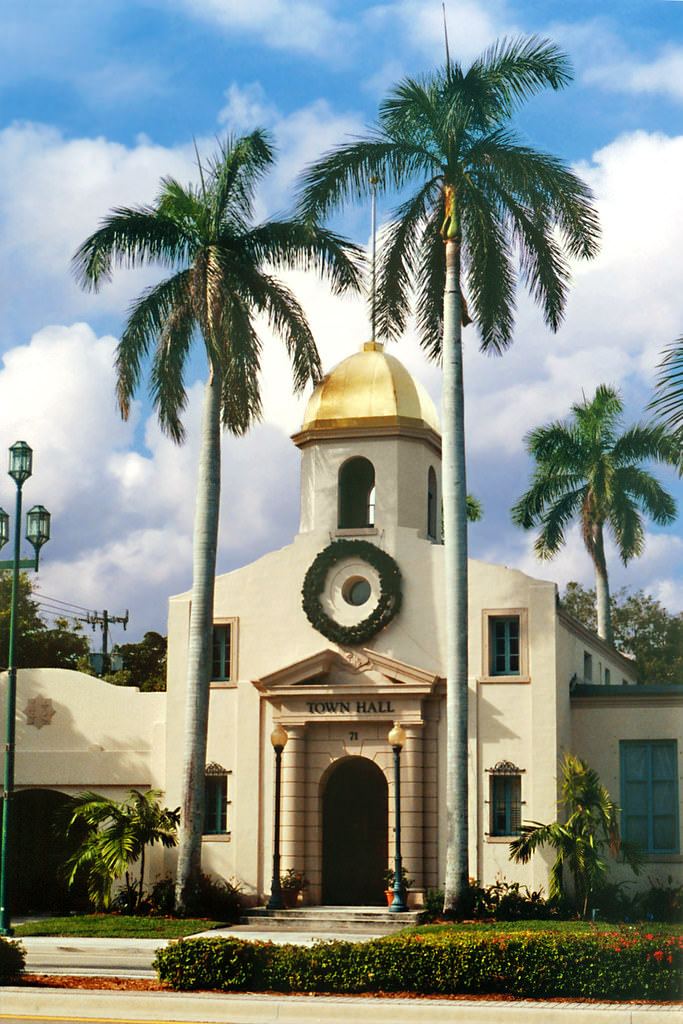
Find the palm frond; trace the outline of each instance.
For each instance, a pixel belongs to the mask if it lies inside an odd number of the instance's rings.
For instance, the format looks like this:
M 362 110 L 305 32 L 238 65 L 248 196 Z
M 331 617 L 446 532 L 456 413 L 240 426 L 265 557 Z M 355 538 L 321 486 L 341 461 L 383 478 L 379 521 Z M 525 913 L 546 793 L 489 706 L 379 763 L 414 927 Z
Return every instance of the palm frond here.
M 265 314 L 271 327 L 284 342 L 293 367 L 293 378 L 295 391 L 300 392 L 310 383 L 316 383 L 322 377 L 322 367 L 315 342 L 303 310 L 289 289 L 272 277 L 262 273 L 253 273 L 249 279 L 244 279 L 244 297 L 257 311 Z
M 514 320 L 516 276 L 510 259 L 507 233 L 498 211 L 488 195 L 470 187 L 464 175 L 460 204 L 464 241 L 464 261 L 471 312 L 480 332 L 482 350 L 500 353 L 511 344 Z
M 252 323 L 250 311 L 239 295 L 232 294 L 230 304 L 226 308 L 226 316 L 220 337 L 215 339 L 212 351 L 215 369 L 220 376 L 222 401 L 221 418 L 224 427 L 236 436 L 243 435 L 255 421 L 260 419 L 262 410 L 259 384 L 261 343 Z
M 263 177 L 274 164 L 275 154 L 272 136 L 267 130 L 260 128 L 241 138 L 230 136 L 220 144 L 219 153 L 209 161 L 210 181 L 210 207 L 211 217 L 209 229 L 212 237 L 217 235 L 226 221 L 237 220 L 242 230 L 253 215 L 253 204 L 256 189 Z
M 132 268 L 151 262 L 157 262 L 176 268 L 190 259 L 194 248 L 194 241 L 185 234 L 181 226 L 169 217 L 161 216 L 156 209 L 149 207 L 118 208 L 102 221 L 102 226 L 79 247 L 72 260 L 72 270 L 79 284 L 86 290 L 97 290 L 102 283 L 111 279 L 113 265 L 126 266 Z
M 341 294 L 347 290 L 361 291 L 365 258 L 364 250 L 336 233 L 316 223 L 295 219 L 266 222 L 248 231 L 241 244 L 257 266 L 270 265 L 278 269 L 288 268 L 306 271 L 315 269 L 329 282 L 334 294 Z
M 565 87 L 573 78 L 572 66 L 566 55 L 551 41 L 537 36 L 529 37 L 503 38 L 487 49 L 470 67 L 467 75 L 482 81 L 481 91 L 487 96 L 487 106 L 491 112 L 490 117 L 509 118 L 522 103 L 547 87 L 557 90 Z
M 411 305 L 412 288 L 422 247 L 423 232 L 428 228 L 429 207 L 440 190 L 439 182 L 432 178 L 412 197 L 398 208 L 390 224 L 384 228 L 380 237 L 378 264 L 376 310 L 379 336 L 393 339 L 399 336 L 405 329 Z
M 441 238 L 440 230 L 444 219 L 443 203 L 434 207 L 424 227 L 415 278 L 416 288 L 415 310 L 417 326 L 420 342 L 429 359 L 436 361 L 441 360 L 443 340 L 443 309 L 445 274 L 445 247 Z
M 128 416 L 132 399 L 138 388 L 144 360 L 163 335 L 176 312 L 186 310 L 191 282 L 190 271 L 182 271 L 172 277 L 149 289 L 145 290 L 140 298 L 134 302 L 129 310 L 127 321 L 116 351 L 115 365 L 117 381 L 116 388 L 120 408 L 124 419 Z
M 653 411 L 660 422 L 667 428 L 676 432 L 678 436 L 678 442 L 683 452 L 683 336 L 666 348 L 664 357 L 659 365 L 655 385 L 655 396 L 648 406 L 648 410 Z
M 429 155 L 418 146 L 400 145 L 394 140 L 379 135 L 330 151 L 303 173 L 297 193 L 297 212 L 305 219 L 323 221 L 335 207 L 340 207 L 353 200 L 359 200 L 375 186 L 379 195 L 392 188 L 400 191 L 416 174 L 432 176 L 440 170 Z

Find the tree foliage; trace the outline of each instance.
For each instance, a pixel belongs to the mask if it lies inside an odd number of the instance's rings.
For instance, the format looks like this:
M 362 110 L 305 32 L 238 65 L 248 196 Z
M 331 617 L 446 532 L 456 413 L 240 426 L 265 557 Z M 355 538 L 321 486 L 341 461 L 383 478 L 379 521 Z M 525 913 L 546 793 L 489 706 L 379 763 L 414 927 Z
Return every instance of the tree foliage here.
M 560 767 L 561 781 L 559 805 L 565 812 L 566 820 L 550 823 L 524 822 L 520 836 L 510 843 L 510 858 L 515 862 L 527 863 L 536 849 L 549 845 L 557 855 L 550 876 L 550 897 L 562 897 L 567 895 L 565 872 L 569 871 L 573 879 L 576 905 L 582 915 L 586 915 L 590 896 L 606 881 L 607 869 L 604 852 L 608 852 L 613 859 L 620 853 L 637 874 L 640 869 L 640 858 L 634 845 L 621 840 L 619 826 L 619 809 L 600 780 L 596 771 L 583 760 L 567 752 Z
M 648 408 L 655 413 L 656 419 L 671 431 L 677 434 L 680 447 L 681 457 L 683 462 L 683 336 L 665 349 L 664 356 L 658 368 L 658 373 L 655 384 L 655 395 Z
M 74 271 L 83 288 L 96 289 L 111 277 L 114 266 L 158 265 L 170 274 L 133 301 L 116 354 L 117 392 L 121 413 L 126 418 L 147 368 L 149 391 L 163 431 L 179 444 L 184 438 L 183 415 L 187 401 L 186 379 L 193 349 L 199 344 L 207 370 L 201 428 L 193 542 L 193 572 L 187 653 L 185 743 L 181 772 L 182 818 L 176 885 L 178 909 L 186 913 L 200 890 L 204 772 L 207 739 L 214 591 L 220 508 L 221 428 L 242 436 L 261 415 L 260 376 L 263 326 L 284 342 L 291 363 L 294 388 L 297 392 L 321 377 L 320 357 L 303 308 L 286 284 L 275 275 L 284 270 L 318 270 L 338 293 L 361 286 L 361 251 L 318 223 L 294 217 L 254 223 L 256 192 L 276 160 L 271 134 L 258 128 L 246 136 L 228 137 L 205 165 L 198 159 L 199 184 L 184 186 L 172 178 L 164 178 L 152 206 L 114 209 L 72 258 Z
M 580 523 L 584 543 L 595 569 L 597 604 L 597 632 L 608 642 L 612 642 L 608 577 L 605 550 L 605 534 L 609 533 L 615 542 L 624 564 L 643 553 L 645 542 L 643 514 L 659 525 L 668 525 L 675 519 L 676 505 L 672 497 L 642 464 L 648 462 L 676 465 L 679 459 L 678 447 L 674 438 L 662 427 L 635 425 L 622 431 L 623 402 L 618 392 L 610 386 L 600 385 L 591 399 L 573 405 L 571 420 L 552 423 L 531 431 L 526 438 L 527 449 L 535 464 L 530 487 L 512 509 L 512 521 L 525 529 L 540 528 L 534 546 L 539 558 L 548 559 L 556 555 L 565 542 L 566 529 L 574 520 Z
M 658 685 L 676 684 L 683 685 L 683 611 L 673 615 L 656 599 L 642 590 L 633 592 L 623 586 L 610 598 L 614 645 L 618 650 L 635 658 L 638 683 Z M 596 592 L 571 581 L 560 599 L 567 610 L 591 629 L 596 629 Z
M 20 571 L 18 578 L 16 637 L 14 652 L 15 665 L 19 668 L 78 668 L 78 662 L 89 652 L 89 643 L 79 623 L 72 625 L 66 618 L 58 617 L 50 627 L 42 617 L 38 602 L 32 598 L 33 585 L 28 575 Z M 8 663 L 11 609 L 12 571 L 7 570 L 0 572 L 0 665 L 5 668 Z
M 81 872 L 86 872 L 88 895 L 97 909 L 108 909 L 110 905 L 112 884 L 125 874 L 128 889 L 135 892 L 134 910 L 139 904 L 143 893 L 146 847 L 160 843 L 165 847 L 174 847 L 177 842 L 177 828 L 180 818 L 179 809 L 171 810 L 161 807 L 159 799 L 163 794 L 157 790 L 150 790 L 144 793 L 131 789 L 126 800 L 119 802 L 90 791 L 79 794 L 70 808 L 71 817 L 66 829 L 67 836 L 75 831 L 80 839 L 83 828 L 86 828 L 79 845 L 65 865 L 69 885 L 73 884 Z M 139 877 L 135 884 L 129 879 L 129 868 L 140 860 Z
M 145 692 L 166 690 L 167 644 L 167 638 L 154 631 L 147 631 L 140 642 L 117 645 L 113 653 L 122 656 L 123 666 L 119 670 L 107 673 L 102 678 L 116 685 L 134 686 Z M 96 674 L 89 662 L 83 660 L 78 667 L 89 674 Z
M 442 363 L 444 571 L 447 630 L 445 649 L 446 689 L 446 827 L 445 910 L 454 910 L 468 884 L 467 737 L 467 601 L 467 508 L 462 326 L 475 322 L 483 350 L 500 354 L 512 343 L 517 285 L 520 280 L 541 309 L 546 325 L 556 331 L 564 315 L 572 258 L 591 258 L 597 251 L 598 223 L 589 188 L 560 159 L 526 145 L 512 126 L 513 117 L 527 100 L 546 89 L 562 89 L 572 78 L 569 60 L 552 42 L 534 37 L 500 40 L 465 68 L 454 61 L 418 79 L 405 78 L 381 102 L 376 126 L 362 138 L 327 153 L 303 173 L 299 206 L 314 222 L 337 207 L 373 193 L 398 195 L 401 200 L 381 238 L 377 288 L 372 291 L 372 321 L 380 338 L 398 339 L 414 313 L 419 339 L 428 356 Z

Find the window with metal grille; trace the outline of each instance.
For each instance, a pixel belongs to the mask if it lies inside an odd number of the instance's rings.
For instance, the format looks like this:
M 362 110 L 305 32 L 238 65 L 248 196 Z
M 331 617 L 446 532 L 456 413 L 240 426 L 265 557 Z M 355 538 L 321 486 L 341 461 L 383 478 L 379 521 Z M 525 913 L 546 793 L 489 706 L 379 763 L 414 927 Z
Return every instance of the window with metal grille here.
M 490 668 L 490 675 L 518 675 L 520 671 L 520 619 L 518 615 L 502 617 L 490 617 L 489 622 Z
M 663 740 L 643 741 L 620 741 L 622 828 L 624 838 L 635 843 L 646 853 L 677 853 L 679 848 L 678 809 L 677 746 L 676 740 Z
M 490 779 L 490 834 L 494 836 L 510 836 L 519 835 L 521 830 L 521 774 L 500 774 L 492 773 Z

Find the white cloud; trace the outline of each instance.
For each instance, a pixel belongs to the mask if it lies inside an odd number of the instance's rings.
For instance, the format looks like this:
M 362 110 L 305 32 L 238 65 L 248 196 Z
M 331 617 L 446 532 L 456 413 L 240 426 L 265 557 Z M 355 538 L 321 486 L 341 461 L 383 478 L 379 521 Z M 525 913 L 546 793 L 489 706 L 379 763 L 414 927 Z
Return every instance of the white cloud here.
M 399 0 L 399 2 L 379 4 L 370 7 L 364 17 L 364 23 L 375 35 L 400 32 L 401 44 L 397 49 L 405 54 L 412 51 L 426 61 L 429 68 L 445 64 L 444 18 L 441 4 L 425 0 Z M 502 35 L 518 33 L 511 25 L 504 0 L 493 0 L 485 5 L 472 0 L 450 0 L 446 5 L 446 15 L 450 58 L 466 65 Z
M 113 207 L 144 204 L 153 200 L 162 175 L 172 175 L 184 182 L 193 179 L 194 154 L 190 147 L 167 149 L 142 138 L 131 148 L 102 139 L 65 139 L 56 129 L 36 124 L 14 124 L 0 132 L 0 174 L 4 184 L 0 199 L 0 272 L 4 280 L 13 282 L 13 289 L 3 289 L 0 307 L 49 310 L 51 320 L 67 320 L 92 310 L 94 316 L 125 309 L 131 297 L 153 278 L 153 270 L 134 273 L 118 270 L 112 283 L 105 286 L 97 297 L 84 296 L 70 275 L 71 255 Z M 36 294 L 36 280 L 40 280 L 40 294 Z
M 132 638 L 151 628 L 165 631 L 168 596 L 190 587 L 194 507 L 203 387 L 200 383 L 191 388 L 184 422 L 188 433 L 185 445 L 177 446 L 162 434 L 152 413 L 144 424 L 145 448 L 132 451 L 134 423 L 123 423 L 114 404 L 113 337 L 98 338 L 86 324 L 43 328 L 27 345 L 6 352 L 0 374 L 0 393 L 7 446 L 20 438 L 34 449 L 34 475 L 24 486 L 25 504 L 43 503 L 52 512 L 52 538 L 42 553 L 39 585 L 43 593 L 80 605 L 120 613 L 130 607 Z M 265 422 L 240 440 L 224 434 L 222 463 L 223 501 L 219 545 L 219 569 L 224 571 L 251 560 L 264 551 L 290 540 L 297 528 L 298 456 L 285 432 Z M 0 477 L 0 502 L 12 512 L 14 493 L 10 477 Z
M 683 102 L 683 46 L 669 45 L 651 62 L 642 62 L 633 54 L 617 59 L 604 58 L 600 64 L 590 67 L 584 74 L 583 78 L 586 83 L 601 85 L 613 91 L 636 95 L 660 96 L 676 102 Z
M 326 60 L 343 61 L 355 34 L 353 25 L 336 14 L 335 9 L 340 5 L 323 0 L 250 0 L 244 3 L 231 0 L 174 0 L 175 5 L 194 17 L 201 19 L 225 31 L 246 33 L 256 35 L 268 46 L 274 49 L 311 54 Z

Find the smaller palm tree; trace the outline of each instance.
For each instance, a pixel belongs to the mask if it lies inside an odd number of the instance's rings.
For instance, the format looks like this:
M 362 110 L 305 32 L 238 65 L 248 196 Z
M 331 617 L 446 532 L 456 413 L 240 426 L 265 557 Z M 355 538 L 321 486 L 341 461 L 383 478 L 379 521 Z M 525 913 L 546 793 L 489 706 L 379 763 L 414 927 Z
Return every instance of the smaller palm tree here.
M 126 885 L 135 891 L 134 910 L 139 906 L 143 892 L 146 848 L 160 842 L 167 849 L 177 844 L 177 828 L 180 818 L 179 809 L 162 808 L 159 802 L 162 792 L 152 789 L 143 794 L 132 788 L 126 800 L 119 802 L 90 791 L 77 795 L 66 832 L 73 834 L 85 828 L 85 834 L 77 848 L 66 863 L 68 885 L 72 885 L 80 873 L 86 871 L 88 895 L 97 908 L 106 909 L 110 906 L 112 884 L 125 873 L 127 882 L 130 867 L 139 860 L 140 865 L 138 886 Z
M 586 916 L 590 894 L 600 888 L 606 877 L 607 865 L 603 857 L 603 849 L 607 848 L 614 859 L 620 853 L 637 874 L 640 869 L 640 859 L 636 846 L 621 839 L 619 827 L 619 808 L 600 781 L 598 774 L 581 759 L 568 753 L 561 766 L 561 797 L 559 802 L 568 815 L 565 824 L 558 821 L 548 824 L 533 822 L 524 823 L 520 836 L 510 844 L 510 859 L 517 863 L 527 863 L 536 849 L 548 845 L 555 851 L 556 859 L 550 873 L 550 896 L 557 899 L 566 896 L 564 869 L 568 868 L 573 878 L 575 899 L 582 916 Z
M 566 527 L 576 518 L 580 519 L 584 543 L 595 567 L 598 635 L 612 644 L 608 577 L 603 534 L 607 529 L 615 541 L 624 564 L 642 553 L 645 540 L 641 512 L 660 525 L 669 525 L 676 517 L 675 501 L 653 475 L 638 464 L 649 460 L 677 466 L 680 461 L 680 445 L 662 426 L 634 425 L 619 435 L 623 409 L 621 397 L 613 387 L 600 385 L 592 399 L 572 406 L 573 419 L 569 422 L 556 422 L 531 431 L 526 438 L 527 449 L 536 461 L 531 486 L 512 509 L 512 521 L 525 529 L 541 526 L 534 548 L 540 559 L 551 559 L 564 544 Z
M 677 434 L 683 460 L 683 336 L 665 350 L 664 357 L 659 365 L 657 378 L 655 384 L 655 396 L 648 407 L 654 412 L 659 422 Z

